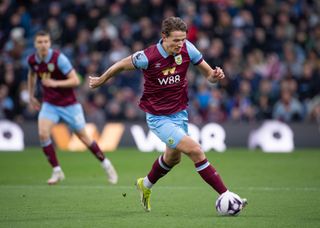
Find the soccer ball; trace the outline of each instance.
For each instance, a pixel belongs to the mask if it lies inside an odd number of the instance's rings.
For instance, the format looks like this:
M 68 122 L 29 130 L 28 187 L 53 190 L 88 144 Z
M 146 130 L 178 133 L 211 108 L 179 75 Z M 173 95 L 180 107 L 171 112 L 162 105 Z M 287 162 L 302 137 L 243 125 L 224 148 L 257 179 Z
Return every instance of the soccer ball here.
M 233 216 L 238 214 L 241 210 L 243 206 L 243 204 L 242 199 L 236 194 L 228 191 L 220 195 L 216 201 L 216 208 L 217 212 L 221 215 L 231 215 Z

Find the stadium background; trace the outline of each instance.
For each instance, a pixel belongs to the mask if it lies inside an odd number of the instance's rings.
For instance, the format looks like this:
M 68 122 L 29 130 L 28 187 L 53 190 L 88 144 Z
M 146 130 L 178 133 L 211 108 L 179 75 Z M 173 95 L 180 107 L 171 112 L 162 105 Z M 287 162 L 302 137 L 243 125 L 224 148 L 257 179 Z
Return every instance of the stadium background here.
M 187 23 L 189 28 L 188 39 L 196 45 L 203 54 L 205 59 L 213 66 L 221 66 L 227 76 L 222 82 L 216 85 L 210 85 L 192 66 L 188 73 L 190 102 L 189 108 L 190 122 L 198 126 L 213 122 L 223 125 L 255 126 L 265 120 L 272 119 L 279 120 L 291 124 L 314 126 L 312 133 L 316 132 L 320 119 L 320 1 L 305 0 L 289 0 L 285 1 L 269 0 L 245 0 L 241 1 L 233 0 L 168 1 L 160 0 L 116 0 L 112 1 L 104 0 L 42 1 L 38 0 L 22 1 L 3 0 L 0 5 L 0 119 L 8 119 L 24 126 L 31 123 L 36 124 L 37 113 L 31 109 L 28 104 L 26 57 L 33 51 L 33 35 L 40 29 L 47 29 L 51 34 L 54 48 L 58 48 L 69 57 L 83 82 L 77 90 L 78 99 L 84 108 L 87 121 L 99 127 L 111 122 L 144 122 L 144 115 L 137 106 L 143 82 L 141 72 L 137 71 L 128 72 L 117 76 L 112 82 L 96 90 L 90 90 L 87 83 L 88 75 L 99 75 L 109 66 L 118 60 L 159 40 L 161 22 L 164 17 L 173 16 L 181 16 Z
M 320 107 L 319 102 L 320 0 L 202 0 L 198 1 L 132 0 L 76 0 L 70 1 L 26 0 L 0 0 L 0 147 L 4 145 L 1 137 L 10 138 L 9 130 L 17 129 L 12 125 L 3 129 L 6 118 L 18 124 L 24 132 L 26 147 L 22 153 L 0 153 L 0 227 L 150 227 L 259 227 L 263 228 L 278 227 L 320 227 L 320 215 L 319 131 Z M 207 158 L 219 171 L 230 189 L 249 199 L 249 205 L 239 217 L 221 217 L 216 214 L 214 204 L 217 195 L 200 178 L 187 157 L 153 188 L 152 202 L 153 212 L 146 214 L 141 209 L 133 182 L 137 177 L 144 176 L 160 153 L 143 153 L 135 148 L 118 148 L 115 153 L 107 153 L 119 173 L 119 183 L 114 186 L 109 186 L 101 169 L 90 153 L 71 153 L 67 150 L 58 150 L 58 155 L 68 179 L 57 186 L 47 186 L 46 181 L 51 171 L 42 153 L 38 143 L 36 115 L 28 105 L 26 56 L 32 52 L 32 36 L 38 29 L 48 29 L 52 35 L 55 48 L 60 48 L 69 57 L 84 83 L 77 89 L 79 101 L 83 104 L 88 122 L 93 122 L 101 134 L 104 125 L 116 122 L 126 125 L 139 124 L 145 129 L 144 116 L 137 108 L 136 104 L 141 92 L 141 72 L 132 72 L 119 76 L 111 83 L 98 90 L 89 90 L 86 80 L 90 74 L 99 74 L 116 60 L 159 39 L 160 20 L 169 15 L 179 15 L 189 23 L 189 39 L 198 46 L 210 64 L 222 66 L 228 78 L 216 86 L 209 85 L 192 67 L 188 76 L 190 80 L 190 121 L 200 128 L 207 123 L 217 123 L 226 129 L 226 145 L 245 146 L 249 130 L 261 126 L 262 122 L 270 118 L 282 120 L 294 131 L 295 143 L 303 148 L 287 154 L 267 154 L 242 148 L 230 148 L 224 153 L 206 153 Z M 283 104 L 289 101 L 292 106 L 283 111 Z M 18 145 L 18 140 L 7 140 L 9 145 Z M 130 132 L 126 127 L 125 134 Z

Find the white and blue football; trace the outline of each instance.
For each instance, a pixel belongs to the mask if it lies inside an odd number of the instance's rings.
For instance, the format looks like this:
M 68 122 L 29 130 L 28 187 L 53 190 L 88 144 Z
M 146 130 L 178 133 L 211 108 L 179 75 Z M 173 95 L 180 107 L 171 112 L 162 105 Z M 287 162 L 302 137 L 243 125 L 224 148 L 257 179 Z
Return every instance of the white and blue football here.
M 233 216 L 238 214 L 241 210 L 242 209 L 245 202 L 236 194 L 232 192 L 228 191 L 220 195 L 216 201 L 216 209 L 219 215 L 231 215 Z

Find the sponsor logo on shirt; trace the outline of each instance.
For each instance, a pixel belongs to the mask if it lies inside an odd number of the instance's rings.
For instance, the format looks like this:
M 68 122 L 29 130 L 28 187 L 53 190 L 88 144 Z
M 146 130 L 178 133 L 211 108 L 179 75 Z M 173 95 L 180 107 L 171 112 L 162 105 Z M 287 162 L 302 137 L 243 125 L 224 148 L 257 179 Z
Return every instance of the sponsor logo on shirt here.
M 162 71 L 163 75 L 166 76 L 170 73 L 170 74 L 174 74 L 176 69 L 176 67 L 169 67 L 171 68 L 167 68 L 163 70 Z
M 42 72 L 44 73 L 39 73 L 40 78 L 43 79 L 50 79 L 51 77 L 51 73 L 49 72 Z
M 176 71 L 176 67 L 170 67 L 163 70 L 162 69 L 162 74 L 168 77 L 158 78 L 158 81 L 160 85 L 175 84 L 181 82 L 180 75 L 173 75 Z

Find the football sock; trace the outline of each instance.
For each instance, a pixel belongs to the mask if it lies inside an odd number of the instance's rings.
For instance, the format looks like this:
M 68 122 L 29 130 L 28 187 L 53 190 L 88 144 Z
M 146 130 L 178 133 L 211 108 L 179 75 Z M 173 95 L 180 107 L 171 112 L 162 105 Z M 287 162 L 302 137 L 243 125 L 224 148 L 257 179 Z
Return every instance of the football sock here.
M 91 145 L 89 147 L 90 150 L 95 157 L 102 162 L 103 160 L 104 162 L 105 157 L 103 153 L 100 148 L 94 140 Z
M 52 144 L 51 140 L 49 140 L 49 141 L 45 143 L 41 143 L 42 145 L 42 149 L 48 160 L 52 167 L 56 167 L 59 166 L 58 160 L 57 159 L 55 150 Z
M 53 168 L 54 173 L 55 172 L 59 172 L 62 171 L 62 170 L 60 166 L 57 166 Z
M 146 188 L 151 189 L 153 185 L 150 181 L 147 176 L 143 179 L 143 184 Z
M 147 176 L 148 180 L 152 185 L 151 186 L 157 182 L 160 178 L 164 176 L 170 171 L 172 167 L 168 166 L 164 161 L 163 159 L 163 155 L 161 155 L 154 163 L 151 170 Z M 147 184 L 147 179 L 146 182 Z
M 208 161 L 209 160 L 205 159 L 204 160 L 195 164 L 196 169 L 197 171 L 204 180 L 214 189 L 220 194 L 221 194 L 227 191 L 227 189 L 225 186 L 218 173 L 214 168 Z
M 105 168 L 109 168 L 111 164 L 110 160 L 106 158 L 102 161 L 102 166 Z

